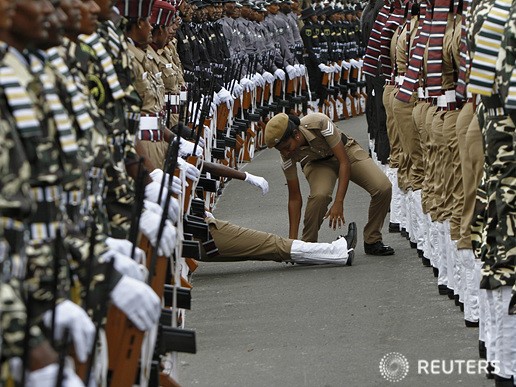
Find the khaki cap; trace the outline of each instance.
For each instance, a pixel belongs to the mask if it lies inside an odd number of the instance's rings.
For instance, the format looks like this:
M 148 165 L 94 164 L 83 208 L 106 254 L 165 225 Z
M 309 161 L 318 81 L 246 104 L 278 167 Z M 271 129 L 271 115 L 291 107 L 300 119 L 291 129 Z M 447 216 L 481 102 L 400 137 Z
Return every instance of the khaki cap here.
M 272 148 L 280 142 L 284 135 L 288 127 L 289 118 L 287 114 L 283 113 L 279 113 L 270 119 L 267 124 L 265 130 L 265 142 L 268 148 Z

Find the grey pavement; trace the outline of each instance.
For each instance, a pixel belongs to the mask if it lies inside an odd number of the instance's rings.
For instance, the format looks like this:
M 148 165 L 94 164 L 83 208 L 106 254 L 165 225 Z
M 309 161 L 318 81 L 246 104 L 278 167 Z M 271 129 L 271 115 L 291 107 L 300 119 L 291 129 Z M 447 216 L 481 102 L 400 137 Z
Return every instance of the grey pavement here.
M 385 223 L 384 242 L 396 249 L 396 255 L 388 257 L 365 256 L 363 249 L 363 240 L 360 234 L 353 267 L 321 266 L 295 266 L 271 262 L 201 263 L 193 278 L 193 309 L 187 313 L 187 327 L 196 330 L 198 353 L 194 355 L 180 354 L 179 381 L 184 386 L 356 386 L 494 386 L 482 373 L 471 369 L 478 366 L 478 328 L 465 328 L 462 313 L 447 297 L 439 295 L 431 269 L 423 267 L 415 252 L 401 235 L 387 233 L 388 218 Z M 241 181 L 233 181 L 227 184 L 214 212 L 215 217 L 243 226 L 288 236 L 287 191 L 277 150 L 265 150 L 256 154 L 254 160 L 242 169 L 268 178 L 271 192 L 265 197 L 255 188 Z M 369 198 L 367 193 L 351 183 L 344 203 L 346 221 L 355 221 L 360 232 L 366 221 Z M 380 372 L 380 360 L 391 352 L 401 353 L 408 361 L 408 375 L 396 384 L 386 380 Z M 338 123 L 339 128 L 356 139 L 367 149 L 366 117 L 359 117 Z M 331 242 L 342 230 L 332 231 L 324 223 L 320 232 L 320 241 Z M 431 366 L 418 370 L 418 363 L 425 366 L 425 361 L 433 364 L 433 373 Z M 303 186 L 304 196 L 307 197 L 307 186 Z M 461 361 L 468 361 L 469 371 Z M 400 374 L 393 368 L 389 368 L 396 375 Z M 404 371 L 404 364 L 396 363 Z

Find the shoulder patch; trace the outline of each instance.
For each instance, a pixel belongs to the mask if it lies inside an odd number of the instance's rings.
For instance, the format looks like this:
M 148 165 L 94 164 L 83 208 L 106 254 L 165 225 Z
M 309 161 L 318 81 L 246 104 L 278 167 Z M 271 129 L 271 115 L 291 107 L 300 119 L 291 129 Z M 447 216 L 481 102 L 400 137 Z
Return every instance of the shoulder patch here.
M 328 121 L 327 129 L 321 130 L 321 134 L 325 137 L 328 137 L 333 135 L 334 133 L 334 126 L 332 122 L 330 121 Z
M 310 29 L 306 29 L 305 31 L 305 35 L 308 37 L 312 36 L 312 30 Z
M 293 164 L 291 159 L 290 159 L 283 161 L 282 165 L 282 169 L 285 170 L 291 167 Z

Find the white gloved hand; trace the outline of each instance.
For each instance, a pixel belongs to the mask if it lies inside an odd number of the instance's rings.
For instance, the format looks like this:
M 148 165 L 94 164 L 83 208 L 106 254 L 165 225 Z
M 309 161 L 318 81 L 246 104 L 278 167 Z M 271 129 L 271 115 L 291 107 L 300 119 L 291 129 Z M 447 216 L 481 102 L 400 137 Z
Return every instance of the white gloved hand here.
M 258 176 L 256 176 L 247 172 L 245 172 L 246 177 L 245 181 L 254 186 L 261 188 L 262 192 L 262 196 L 267 194 L 269 190 L 269 186 L 267 180 L 262 177 Z
M 285 80 L 285 72 L 281 69 L 277 69 L 274 73 L 275 78 L 280 80 L 283 81 Z
M 201 172 L 200 170 L 193 165 L 187 162 L 183 159 L 178 157 L 177 162 L 180 168 L 184 171 L 187 178 L 194 182 L 197 182 L 200 176 Z
M 254 85 L 253 81 L 246 77 L 245 77 L 240 80 L 240 84 L 243 88 L 245 91 L 249 92 L 253 90 L 254 89 Z
M 265 80 L 262 76 L 262 75 L 257 72 L 258 73 L 255 73 L 253 77 L 253 81 L 255 85 L 255 86 L 260 87 L 264 87 L 265 85 Z
M 153 203 L 158 203 L 159 189 L 160 191 L 161 184 L 154 181 L 146 185 L 145 192 L 145 199 Z M 170 197 L 170 204 L 168 210 L 168 217 L 174 224 L 177 220 L 179 215 L 179 202 L 176 198 Z M 166 196 L 168 192 L 167 188 L 165 186 L 162 193 L 161 200 L 159 206 L 164 207 L 166 200 Z M 160 182 L 163 175 L 163 171 L 157 169 L 152 172 L 154 175 Z M 181 187 L 181 180 L 177 177 L 173 175 L 173 187 L 175 182 Z M 167 174 L 166 180 L 165 184 L 168 185 L 169 174 Z M 179 190 L 173 188 L 174 193 Z M 161 176 L 159 176 L 159 172 L 161 172 Z
M 358 64 L 359 62 L 358 67 L 361 68 L 362 68 L 364 63 L 363 59 L 359 59 Z
M 125 276 L 123 276 L 117 284 L 110 294 L 111 299 L 116 306 L 129 318 L 138 329 L 145 331 L 154 326 L 160 317 L 161 309 L 161 303 L 159 298 L 153 290 L 147 284 Z
M 212 104 L 214 104 L 216 106 L 220 104 L 222 102 L 219 96 L 218 97 L 218 93 L 214 92 L 214 94 L 212 100 Z M 213 110 L 213 105 L 212 108 Z
M 56 305 L 55 316 L 55 323 L 54 338 L 58 340 L 62 340 L 65 329 L 69 330 L 74 346 L 77 357 L 80 362 L 85 362 L 92 348 L 95 334 L 95 326 L 85 311 L 76 304 L 69 300 L 66 300 Z M 50 329 L 52 322 L 52 310 L 48 310 L 43 315 L 43 321 L 46 327 Z
M 322 72 L 326 72 L 324 70 L 327 66 L 325 64 L 321 63 L 318 65 L 318 67 Z
M 146 279 L 148 271 L 144 265 L 139 264 L 129 256 L 125 255 L 114 250 L 110 250 L 102 255 L 102 259 L 106 261 L 113 259 L 113 264 L 115 269 L 122 274 L 138 280 L 143 281 Z
M 105 241 L 108 247 L 113 250 L 130 257 L 131 255 L 133 245 L 130 241 L 123 239 L 119 239 L 108 237 Z M 134 259 L 137 263 L 144 264 L 146 257 L 144 251 L 137 246 L 135 249 Z
M 292 79 L 296 77 L 297 75 L 296 69 L 291 65 L 287 65 L 285 69 L 285 70 L 288 75 L 289 79 Z
M 192 155 L 194 148 L 195 144 L 181 138 L 179 146 L 179 156 L 182 157 L 187 157 Z M 199 157 L 203 155 L 203 151 L 202 147 L 198 144 L 196 148 L 195 156 Z
M 226 103 L 226 107 L 227 106 L 229 110 L 231 106 L 232 98 L 231 94 L 228 90 L 223 87 L 216 95 L 218 100 L 217 105 L 221 103 Z
M 205 218 L 208 218 L 215 219 L 212 213 L 206 210 L 205 211 Z
M 56 362 L 32 372 L 27 372 L 26 384 L 27 386 L 36 387 L 50 387 L 56 385 L 59 370 L 59 366 Z M 61 385 L 63 387 L 84 387 L 84 383 L 74 371 L 71 365 L 71 361 L 65 361 L 65 365 L 63 369 L 63 381 Z
M 154 247 L 156 247 L 158 234 L 162 216 L 162 212 L 161 207 L 148 201 L 144 201 L 144 204 L 146 211 L 142 212 L 140 219 L 139 227 L 140 231 L 146 236 Z M 158 250 L 158 254 L 167 257 L 171 256 L 174 250 L 177 236 L 177 232 L 172 223 L 168 220 L 166 220 Z
M 359 62 L 354 59 L 351 59 L 350 61 L 350 65 L 355 68 L 358 68 L 359 66 Z
M 294 67 L 296 74 L 296 76 L 300 76 L 302 75 L 301 73 L 301 69 L 299 64 L 296 64 L 292 66 Z
M 341 66 L 346 70 L 349 70 L 351 66 L 350 63 L 344 60 L 341 62 Z
M 342 66 L 337 63 L 334 63 L 335 72 L 337 73 L 341 72 L 342 68 Z
M 164 172 L 160 169 L 157 168 L 149 174 L 153 182 L 159 184 L 158 188 L 161 187 Z M 173 175 L 172 184 L 172 190 L 173 194 L 178 195 L 182 193 L 182 187 L 181 180 L 177 177 Z M 170 176 L 167 172 L 164 184 L 167 188 L 169 181 Z M 159 188 L 155 194 L 156 200 L 158 196 Z M 146 196 L 147 199 L 152 200 L 152 198 Z M 146 188 L 147 190 L 147 185 Z
M 301 76 L 305 76 L 306 74 L 306 66 L 302 64 L 299 65 L 300 68 L 300 72 Z
M 267 83 L 271 83 L 271 85 L 274 81 L 274 75 L 269 72 L 265 71 L 262 75 L 262 76 Z

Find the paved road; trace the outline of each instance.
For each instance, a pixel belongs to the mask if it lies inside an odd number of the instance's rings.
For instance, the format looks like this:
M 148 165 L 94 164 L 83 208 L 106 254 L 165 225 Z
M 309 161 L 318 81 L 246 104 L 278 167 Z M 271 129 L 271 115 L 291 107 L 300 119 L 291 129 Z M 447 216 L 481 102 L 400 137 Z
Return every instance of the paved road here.
M 448 298 L 438 295 L 436 282 L 430 269 L 422 266 L 415 252 L 399 234 L 389 234 L 385 230 L 384 241 L 395 248 L 396 255 L 389 257 L 371 257 L 364 254 L 361 234 L 353 267 L 305 267 L 274 263 L 247 262 L 235 263 L 202 263 L 193 278 L 193 310 L 187 314 L 187 326 L 196 330 L 198 351 L 196 355 L 180 354 L 179 380 L 183 386 L 386 386 L 494 386 L 481 374 L 468 374 L 464 366 L 459 371 L 459 361 L 464 360 L 477 360 L 478 329 L 465 328 L 462 315 L 457 307 Z M 229 182 L 217 204 L 214 216 L 244 226 L 288 236 L 287 190 L 279 162 L 279 154 L 274 150 L 263 150 L 243 169 L 268 178 L 271 193 L 264 197 L 254 188 L 239 181 Z M 345 203 L 345 216 L 348 221 L 354 220 L 362 231 L 367 216 L 368 194 L 351 183 Z M 379 366 L 381 358 L 391 352 L 398 352 L 405 356 L 409 364 L 408 375 L 400 383 L 391 383 L 382 377 Z M 367 139 L 365 116 L 339 123 L 339 127 L 366 147 Z M 334 240 L 338 232 L 323 228 L 319 240 L 329 242 Z M 434 375 L 418 371 L 418 362 L 423 365 L 434 360 Z M 445 369 L 439 367 L 443 360 Z

